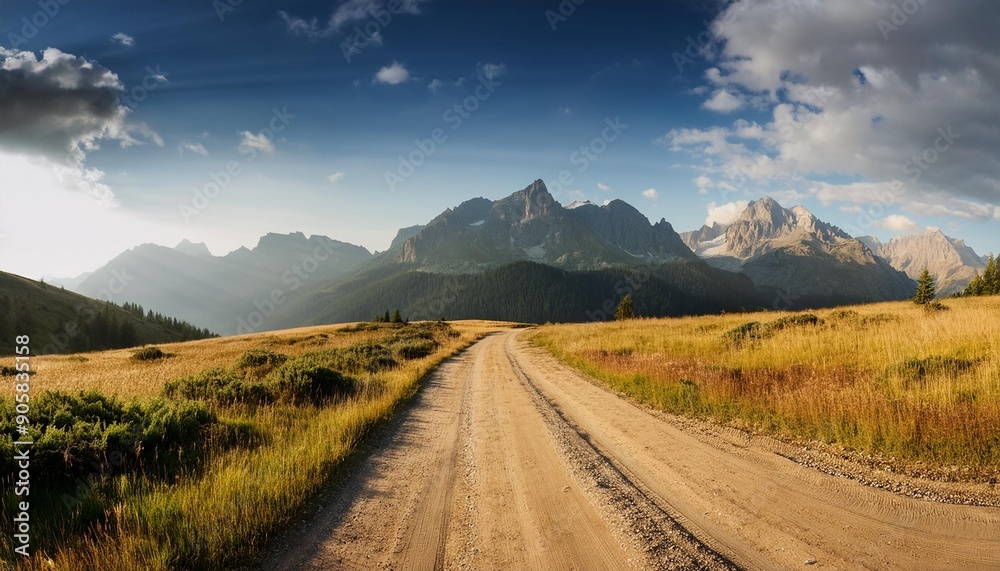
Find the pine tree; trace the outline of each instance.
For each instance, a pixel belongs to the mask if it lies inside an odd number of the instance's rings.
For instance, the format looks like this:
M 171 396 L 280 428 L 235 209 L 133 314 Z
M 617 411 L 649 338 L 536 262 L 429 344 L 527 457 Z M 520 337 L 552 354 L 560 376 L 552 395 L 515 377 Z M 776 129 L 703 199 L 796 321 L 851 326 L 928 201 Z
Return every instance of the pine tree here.
M 626 294 L 621 299 L 616 309 L 615 316 L 616 320 L 634 319 L 635 315 L 633 307 L 633 302 L 631 294 Z
M 926 305 L 931 303 L 935 296 L 936 291 L 934 277 L 930 274 L 929 270 L 925 267 L 922 272 L 918 281 L 918 286 L 916 294 L 913 299 L 914 303 L 921 305 Z
M 981 275 L 977 274 L 970 282 L 963 292 L 963 296 L 1000 295 L 1000 261 L 991 254 L 988 259 L 986 267 Z
M 399 309 L 398 308 L 394 310 L 394 311 L 391 318 L 391 323 L 403 323 L 403 320 L 400 313 Z

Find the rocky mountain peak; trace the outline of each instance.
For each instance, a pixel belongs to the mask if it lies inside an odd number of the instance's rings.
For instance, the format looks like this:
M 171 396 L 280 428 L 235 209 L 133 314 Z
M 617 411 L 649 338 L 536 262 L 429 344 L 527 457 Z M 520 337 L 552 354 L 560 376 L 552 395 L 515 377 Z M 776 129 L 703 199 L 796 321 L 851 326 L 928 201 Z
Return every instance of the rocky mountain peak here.
M 206 244 L 204 242 L 198 243 L 193 243 L 187 239 L 183 239 L 174 249 L 182 253 L 193 256 L 206 256 L 211 257 L 212 255 Z
M 934 275 L 938 286 L 939 295 L 948 295 L 962 290 L 977 272 L 981 272 L 985 267 L 985 261 L 971 248 L 962 241 L 946 236 L 940 229 L 933 229 L 921 234 L 895 237 L 878 247 L 875 253 L 887 261 L 895 268 L 905 273 L 912 278 L 917 278 L 925 267 Z

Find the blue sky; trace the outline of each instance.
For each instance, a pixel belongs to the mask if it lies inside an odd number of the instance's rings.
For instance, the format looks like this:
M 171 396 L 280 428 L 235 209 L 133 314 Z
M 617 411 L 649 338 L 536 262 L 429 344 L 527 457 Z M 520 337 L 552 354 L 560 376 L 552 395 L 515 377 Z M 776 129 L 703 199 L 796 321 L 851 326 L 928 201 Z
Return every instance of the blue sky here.
M 817 215 L 856 234 L 874 234 L 884 239 L 937 226 L 983 253 L 1000 250 L 1000 191 L 997 158 L 998 111 L 976 102 L 997 100 L 994 34 L 976 23 L 992 4 L 954 8 L 927 5 L 896 26 L 890 2 L 873 2 L 863 10 L 845 10 L 804 0 L 628 2 L 478 2 L 368 0 L 222 3 L 224 2 L 67 3 L 50 16 L 41 2 L 5 2 L 0 9 L 0 93 L 0 207 L 0 268 L 33 277 L 77 275 L 142 242 L 173 245 L 182 238 L 205 242 L 218 256 L 271 232 L 305 231 L 384 250 L 399 227 L 426 222 L 446 208 L 473 197 L 501 198 L 541 177 L 561 202 L 623 198 L 655 221 L 665 217 L 680 232 L 713 220 L 730 221 L 744 203 L 769 193 L 787 207 L 801 203 Z M 349 47 L 356 28 L 379 36 Z M 958 41 L 962 58 L 949 56 Z

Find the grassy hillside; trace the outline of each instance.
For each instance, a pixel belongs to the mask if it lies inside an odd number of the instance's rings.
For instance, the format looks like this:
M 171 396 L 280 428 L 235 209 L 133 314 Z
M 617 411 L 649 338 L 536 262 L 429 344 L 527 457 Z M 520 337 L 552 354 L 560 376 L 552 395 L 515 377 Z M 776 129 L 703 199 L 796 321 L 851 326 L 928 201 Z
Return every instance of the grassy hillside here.
M 0 355 L 14 355 L 14 336 L 29 335 L 32 354 L 66 353 L 187 340 L 208 337 L 211 332 L 165 317 L 148 317 L 136 308 L 130 311 L 110 303 L 93 299 L 46 284 L 0 271 Z
M 154 350 L 126 350 L 34 358 L 33 387 L 46 389 L 31 394 L 31 549 L 34 556 L 19 569 L 126 570 L 224 569 L 248 562 L 301 512 L 312 497 L 335 479 L 336 469 L 371 432 L 417 391 L 422 377 L 439 362 L 495 327 L 478 321 L 451 326 L 445 323 L 330 326 L 163 345 Z M 14 513 L 13 468 L 15 423 L 12 382 L 0 391 L 0 482 L 5 513 Z M 13 562 L 11 518 L 0 522 L 0 558 Z
M 905 463 L 923 462 L 939 466 L 959 465 L 969 473 L 996 478 L 1000 473 L 1000 297 L 946 300 L 950 310 L 930 313 L 909 302 L 886 303 L 804 313 L 767 313 L 630 321 L 601 324 L 547 326 L 532 339 L 564 361 L 596 376 L 608 385 L 658 409 L 674 413 L 709 418 L 753 430 L 799 439 L 818 440 Z

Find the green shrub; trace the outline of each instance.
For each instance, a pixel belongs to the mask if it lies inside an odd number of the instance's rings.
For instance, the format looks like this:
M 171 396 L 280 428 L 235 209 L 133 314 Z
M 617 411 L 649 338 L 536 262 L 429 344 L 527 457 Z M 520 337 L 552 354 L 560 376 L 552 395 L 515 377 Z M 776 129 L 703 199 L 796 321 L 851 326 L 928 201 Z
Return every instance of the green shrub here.
M 897 365 L 894 370 L 909 384 L 922 382 L 928 376 L 943 373 L 954 377 L 973 368 L 977 361 L 960 357 L 942 356 L 931 356 L 923 359 L 909 359 Z
M 851 320 L 859 318 L 860 314 L 854 310 L 838 310 L 831 313 L 830 316 L 831 319 L 840 320 Z
M 135 359 L 142 361 L 152 361 L 166 357 L 166 355 L 160 348 L 153 346 L 145 346 L 133 351 L 132 356 Z
M 167 382 L 164 386 L 163 392 L 166 397 L 174 399 L 183 398 L 197 400 L 204 400 L 222 404 L 234 404 L 238 403 L 256 405 L 265 404 L 274 400 L 273 391 L 262 381 L 246 380 L 225 369 L 219 368 L 213 368 L 173 381 Z
M 738 347 L 750 342 L 756 341 L 764 338 L 768 334 L 760 322 L 753 321 L 742 324 L 730 330 L 723 334 L 723 339 L 725 343 L 731 346 Z
M 422 358 L 431 354 L 437 349 L 438 345 L 434 340 L 413 339 L 395 342 L 391 347 L 393 355 L 400 360 L 408 360 Z
M 322 360 L 325 365 L 349 374 L 356 374 L 365 372 L 372 373 L 396 368 L 398 364 L 389 347 L 381 343 L 369 342 L 331 350 L 316 354 L 317 358 Z
M 802 327 L 814 327 L 823 324 L 823 320 L 812 314 L 797 314 L 783 317 L 767 324 L 768 331 L 779 331 L 787 328 Z
M 240 356 L 235 363 L 235 367 L 237 371 L 241 372 L 243 377 L 248 380 L 253 381 L 261 380 L 276 368 L 284 363 L 288 358 L 286 354 L 277 353 L 264 349 L 255 349 L 247 351 Z
M 277 353 L 264 349 L 253 349 L 245 352 L 239 357 L 236 363 L 236 367 L 241 368 L 248 368 L 268 366 L 279 366 L 288 359 L 287 355 Z
M 320 402 L 328 398 L 346 396 L 354 393 L 358 387 L 354 379 L 345 376 L 341 373 L 328 367 L 316 364 L 314 360 L 309 358 L 300 358 L 289 361 L 276 370 L 272 376 L 272 383 L 277 396 L 284 401 L 293 403 Z
M 52 478 L 83 473 L 106 460 L 108 453 L 119 454 L 126 459 L 143 457 L 158 458 L 170 456 L 171 450 L 196 448 L 201 439 L 201 430 L 217 421 L 216 417 L 201 404 L 169 402 L 159 399 L 146 403 L 126 403 L 94 391 L 71 393 L 59 391 L 44 391 L 32 399 L 31 424 L 27 438 L 35 442 L 32 448 L 32 467 L 38 469 L 38 473 Z M 16 413 L 12 402 L 0 401 L 0 430 L 5 435 L 13 434 L 16 426 Z M 0 462 L 3 469 L 13 470 L 12 455 L 4 455 Z M 12 446 L 12 441 L 4 439 L 1 447 L 6 449 Z
M 25 371 L 18 371 L 15 367 L 11 366 L 2 366 L 0 369 L 0 376 L 5 377 L 13 377 L 20 373 L 26 373 L 29 375 L 34 375 L 35 371 L 32 369 Z

